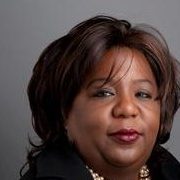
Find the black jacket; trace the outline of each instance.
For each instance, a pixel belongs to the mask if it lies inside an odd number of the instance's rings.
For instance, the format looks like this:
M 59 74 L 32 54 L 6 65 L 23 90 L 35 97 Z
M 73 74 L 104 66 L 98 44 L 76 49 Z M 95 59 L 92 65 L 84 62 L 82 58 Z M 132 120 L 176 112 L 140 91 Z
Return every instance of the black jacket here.
M 86 168 L 83 162 L 72 148 L 63 148 L 63 149 L 57 146 L 55 147 L 47 148 L 40 153 L 37 157 L 35 163 L 35 165 L 19 180 L 93 180 L 90 173 L 89 172 Z M 168 151 L 161 147 L 159 147 L 158 151 L 153 154 L 155 154 L 148 163 L 149 163 L 151 173 L 152 177 L 152 180 L 180 180 L 180 164 Z

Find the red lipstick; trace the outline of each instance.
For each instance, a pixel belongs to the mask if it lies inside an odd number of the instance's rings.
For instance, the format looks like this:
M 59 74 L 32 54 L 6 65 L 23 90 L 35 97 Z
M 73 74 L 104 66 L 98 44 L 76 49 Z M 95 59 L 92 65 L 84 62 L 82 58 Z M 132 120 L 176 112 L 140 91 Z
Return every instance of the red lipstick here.
M 134 129 L 120 129 L 120 130 L 116 132 L 110 133 L 110 136 L 114 138 L 112 139 L 114 139 L 120 143 L 126 144 L 130 144 L 135 142 L 142 134 L 137 131 Z

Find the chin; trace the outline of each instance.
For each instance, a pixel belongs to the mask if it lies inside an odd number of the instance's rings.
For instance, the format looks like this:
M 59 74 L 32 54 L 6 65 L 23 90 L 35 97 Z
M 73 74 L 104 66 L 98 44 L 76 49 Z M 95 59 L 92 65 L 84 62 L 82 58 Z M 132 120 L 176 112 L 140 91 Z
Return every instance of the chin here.
M 143 153 L 138 152 L 131 150 L 132 151 L 127 150 L 124 152 L 112 153 L 112 156 L 107 157 L 108 161 L 115 166 L 120 167 L 125 167 L 130 166 L 134 164 L 141 164 L 143 165 L 146 161 L 148 158 L 148 156 L 146 154 L 142 155 Z

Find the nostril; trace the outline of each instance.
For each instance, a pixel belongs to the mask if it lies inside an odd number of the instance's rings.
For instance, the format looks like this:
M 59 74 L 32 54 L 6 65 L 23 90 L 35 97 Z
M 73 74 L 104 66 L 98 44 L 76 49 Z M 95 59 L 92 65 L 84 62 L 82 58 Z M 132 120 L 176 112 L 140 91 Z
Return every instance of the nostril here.
M 119 104 L 121 103 L 119 103 L 114 106 L 112 112 L 114 117 L 117 118 L 127 118 L 131 117 L 131 118 L 133 117 L 134 118 L 136 117 L 138 113 L 138 109 L 134 103 L 130 102 L 126 103 L 128 102 L 124 103 Z
M 138 115 L 135 114 L 131 116 L 133 117 L 134 118 Z

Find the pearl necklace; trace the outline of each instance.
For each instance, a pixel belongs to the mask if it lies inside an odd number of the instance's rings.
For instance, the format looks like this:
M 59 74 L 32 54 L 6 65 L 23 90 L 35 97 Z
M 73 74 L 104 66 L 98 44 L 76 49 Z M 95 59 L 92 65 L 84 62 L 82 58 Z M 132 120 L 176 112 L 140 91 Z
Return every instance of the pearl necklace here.
M 147 166 L 148 165 L 144 165 L 140 170 L 139 175 L 139 180 L 151 180 L 151 178 L 149 174 L 149 170 Z M 91 174 L 93 178 L 93 180 L 105 180 L 105 178 L 101 176 L 97 173 L 96 173 L 91 169 L 87 166 L 86 167 L 89 171 Z

